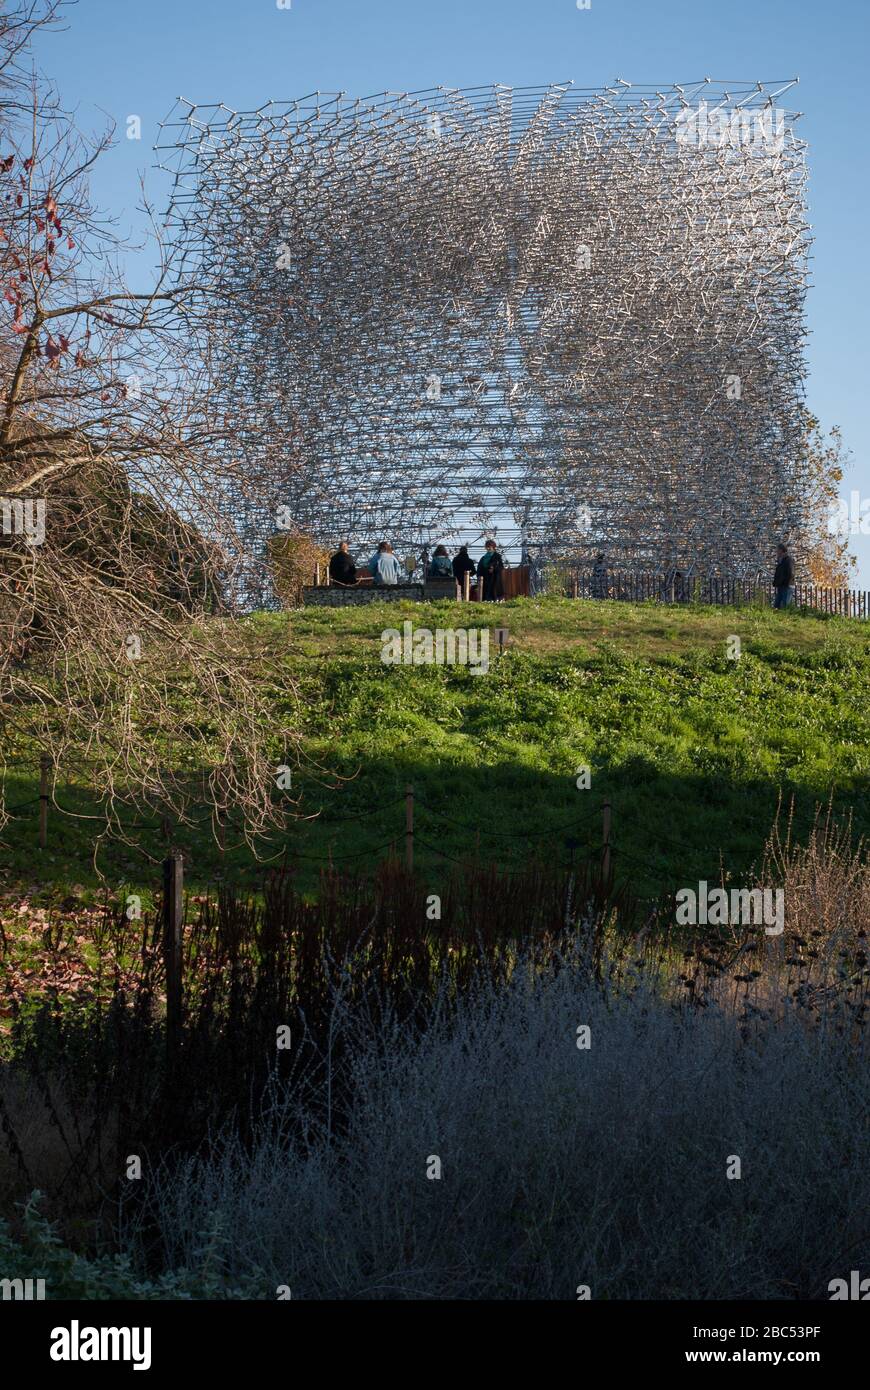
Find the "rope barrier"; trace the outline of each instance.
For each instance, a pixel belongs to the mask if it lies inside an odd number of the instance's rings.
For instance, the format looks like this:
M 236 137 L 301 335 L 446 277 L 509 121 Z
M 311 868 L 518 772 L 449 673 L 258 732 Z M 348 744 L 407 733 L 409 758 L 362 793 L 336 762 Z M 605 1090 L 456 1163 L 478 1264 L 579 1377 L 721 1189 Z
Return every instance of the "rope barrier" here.
M 334 854 L 330 851 L 320 855 L 309 855 L 293 850 L 288 851 L 289 857 L 293 859 L 299 859 L 311 862 L 319 862 L 337 860 L 341 861 L 358 858 L 364 855 L 376 855 L 381 853 L 385 850 L 394 847 L 400 837 L 394 837 L 391 841 L 374 848 L 369 848 L 344 854 Z
M 527 831 L 498 831 L 487 827 L 487 837 L 529 840 L 556 836 L 567 830 L 573 830 L 586 823 L 598 814 L 598 810 L 593 810 L 585 816 L 573 819 L 569 822 L 535 832 Z M 461 822 L 441 811 L 434 808 L 415 796 L 415 807 L 419 806 L 431 815 L 437 817 L 458 828 L 470 833 L 478 828 Z
M 449 854 L 439 847 L 431 845 L 420 837 L 415 834 L 415 845 L 418 845 L 443 858 L 462 867 L 464 862 Z
M 370 818 L 395 805 L 405 801 L 405 795 L 400 795 L 387 802 L 381 802 L 375 807 L 370 810 L 364 807 L 356 812 L 351 812 L 346 815 L 331 816 L 322 820 L 318 819 L 327 808 L 321 807 L 310 816 L 305 816 L 305 823 L 318 824 L 325 826 L 357 820 L 364 816 Z

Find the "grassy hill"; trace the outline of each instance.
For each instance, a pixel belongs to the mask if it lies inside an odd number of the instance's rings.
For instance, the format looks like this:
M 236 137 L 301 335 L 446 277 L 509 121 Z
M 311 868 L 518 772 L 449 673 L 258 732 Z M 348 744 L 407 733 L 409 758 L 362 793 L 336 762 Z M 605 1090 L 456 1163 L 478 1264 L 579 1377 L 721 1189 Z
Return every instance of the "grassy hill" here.
M 452 863 L 471 853 L 511 865 L 531 856 L 584 858 L 600 844 L 602 805 L 611 802 L 616 871 L 646 896 L 717 874 L 720 864 L 739 875 L 757 861 L 781 798 L 794 799 L 796 837 L 802 839 L 817 804 L 831 798 L 838 814 L 852 814 L 856 834 L 870 831 L 870 626 L 814 614 L 521 598 L 490 609 L 445 602 L 257 615 L 246 623 L 253 651 L 280 648 L 287 686 L 274 691 L 275 709 L 292 710 L 301 730 L 304 765 L 293 780 L 300 818 L 286 835 L 259 846 L 263 858 L 297 856 L 301 876 L 313 885 L 327 858 L 361 868 L 403 844 L 405 785 L 413 784 L 416 797 L 416 861 L 435 885 Z M 52 809 L 48 850 L 37 850 L 35 804 L 15 814 L 0 845 L 4 889 L 94 887 L 102 874 L 112 887 L 152 888 L 163 843 L 157 829 L 135 832 L 142 852 L 104 840 L 94 858 L 93 822 L 69 820 Z M 509 631 L 503 656 L 493 642 L 491 670 L 477 677 L 462 667 L 384 665 L 380 632 L 410 619 L 417 628 L 484 626 Z M 250 850 L 231 837 L 224 862 L 205 826 L 189 826 L 177 835 L 188 854 L 188 883 L 201 886 L 221 875 L 253 884 L 259 871 Z M 12 807 L 36 796 L 36 753 L 23 733 L 17 740 L 6 798 Z M 80 812 L 96 810 L 96 799 L 78 785 L 61 786 L 57 802 Z M 741 659 L 729 660 L 726 639 L 740 637 Z M 591 788 L 577 789 L 577 770 L 591 768 Z

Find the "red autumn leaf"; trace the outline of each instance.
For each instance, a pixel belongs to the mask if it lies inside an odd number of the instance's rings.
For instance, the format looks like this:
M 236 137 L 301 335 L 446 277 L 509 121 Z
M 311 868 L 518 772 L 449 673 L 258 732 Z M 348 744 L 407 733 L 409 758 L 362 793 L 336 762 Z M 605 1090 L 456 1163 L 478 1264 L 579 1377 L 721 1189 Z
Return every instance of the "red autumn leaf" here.
M 40 233 L 44 232 L 46 227 L 46 223 L 37 215 L 35 215 L 36 231 Z
M 18 295 L 16 291 L 7 287 L 4 297 L 7 301 L 14 304 L 18 304 Z
M 75 249 L 75 243 L 71 235 L 67 240 L 67 249 L 70 250 Z
M 100 398 L 102 402 L 107 402 L 110 398 L 110 392 L 106 391 L 102 393 Z
M 56 248 L 56 244 L 55 239 L 49 238 L 47 242 L 47 250 L 49 255 L 54 255 Z
M 16 207 L 21 208 L 23 204 L 23 197 L 21 193 L 16 195 Z
M 49 218 L 53 218 L 57 215 L 58 207 L 56 201 L 52 195 L 48 195 L 43 205 L 45 208 Z
M 24 161 L 23 167 L 28 173 L 33 166 L 34 161 L 32 156 Z
M 13 154 L 0 161 L 0 170 L 5 173 L 10 171 L 14 163 L 15 157 Z
M 76 354 L 74 360 L 76 367 L 82 368 L 86 366 L 86 358 L 81 348 Z

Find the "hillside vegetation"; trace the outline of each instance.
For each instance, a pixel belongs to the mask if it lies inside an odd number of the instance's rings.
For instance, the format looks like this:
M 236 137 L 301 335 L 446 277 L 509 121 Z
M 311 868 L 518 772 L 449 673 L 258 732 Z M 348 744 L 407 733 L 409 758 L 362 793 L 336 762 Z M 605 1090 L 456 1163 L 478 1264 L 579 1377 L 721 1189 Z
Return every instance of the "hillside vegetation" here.
M 489 608 L 445 602 L 257 615 L 243 623 L 251 663 L 279 652 L 284 679 L 274 683 L 269 706 L 300 730 L 296 749 L 274 748 L 275 761 L 293 764 L 293 789 L 275 794 L 293 800 L 300 817 L 286 834 L 258 844 L 257 854 L 272 863 L 298 856 L 299 872 L 313 886 L 328 857 L 358 869 L 404 847 L 405 784 L 413 784 L 416 798 L 416 861 L 435 882 L 451 863 L 470 854 L 512 865 L 533 855 L 583 858 L 601 843 L 602 803 L 611 802 L 615 871 L 647 896 L 718 873 L 721 864 L 736 875 L 756 864 L 779 805 L 793 806 L 795 838 L 802 839 L 819 803 L 831 801 L 839 817 L 851 814 L 856 835 L 870 829 L 870 713 L 870 629 L 867 624 L 815 614 L 544 599 L 520 599 Z M 2 859 L 5 889 L 99 885 L 152 887 L 166 842 L 152 809 L 130 802 L 130 845 L 94 835 L 101 822 L 50 813 L 48 850 L 37 850 L 36 804 L 23 805 L 3 833 Z M 384 665 L 380 633 L 407 620 L 430 629 L 485 625 L 508 630 L 504 654 L 492 638 L 490 671 L 479 676 L 462 667 Z M 188 881 L 199 886 L 222 876 L 253 885 L 260 869 L 240 830 L 229 826 L 222 859 L 207 816 L 193 809 L 197 822 L 172 831 L 188 858 Z M 11 748 L 7 799 L 11 808 L 36 796 L 38 750 L 28 738 L 26 710 Z M 75 774 L 56 788 L 56 804 L 86 817 L 99 811 L 99 796 Z M 178 718 L 205 727 L 209 711 L 185 706 L 181 695 Z M 727 656 L 730 637 L 740 637 L 741 659 Z M 592 771 L 588 790 L 575 784 L 582 766 Z M 145 711 L 139 737 L 153 738 Z

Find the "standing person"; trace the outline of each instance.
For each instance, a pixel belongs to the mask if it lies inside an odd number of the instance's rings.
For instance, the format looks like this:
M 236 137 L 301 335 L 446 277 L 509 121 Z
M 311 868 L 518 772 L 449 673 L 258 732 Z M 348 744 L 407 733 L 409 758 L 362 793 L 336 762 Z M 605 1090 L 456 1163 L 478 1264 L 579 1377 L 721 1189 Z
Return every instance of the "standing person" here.
M 445 545 L 438 545 L 434 552 L 433 558 L 429 566 L 428 575 L 429 579 L 448 579 L 452 577 L 451 563 Z
M 794 599 L 794 562 L 785 545 L 781 543 L 777 548 L 777 562 L 774 573 L 773 582 L 775 593 L 774 608 L 778 609 L 792 606 Z
M 347 541 L 341 541 L 337 552 L 329 560 L 329 572 L 332 582 L 340 585 L 351 586 L 356 584 L 356 567 L 352 557 L 349 552 L 349 546 Z
M 399 584 L 402 574 L 402 569 L 393 552 L 392 547 L 388 542 L 384 541 L 379 545 L 373 578 L 376 586 L 393 586 Z
M 484 553 L 478 565 L 477 572 L 479 583 L 482 583 L 482 596 L 485 601 L 495 601 L 503 599 L 503 581 L 502 577 L 504 566 L 503 560 L 497 548 L 495 540 L 490 539 L 486 541 Z
M 591 597 L 595 599 L 606 599 L 608 595 L 608 579 L 607 570 L 603 553 L 599 552 L 596 556 L 592 571 L 590 589 Z
M 373 581 L 376 579 L 378 560 L 382 551 L 386 546 L 387 542 L 381 541 L 376 548 L 373 554 L 366 564 L 366 568 L 372 577 Z
M 463 545 L 453 559 L 452 564 L 453 574 L 462 591 L 465 573 L 474 574 L 476 570 L 475 564 L 469 555 L 467 545 Z

